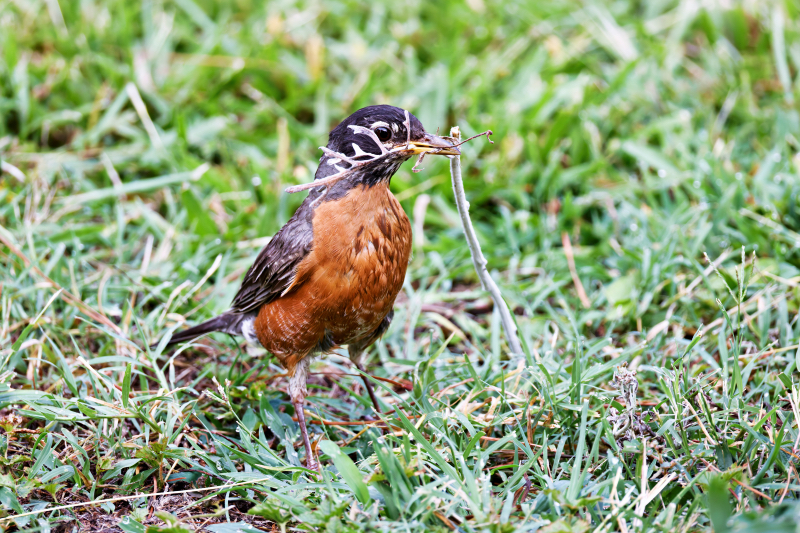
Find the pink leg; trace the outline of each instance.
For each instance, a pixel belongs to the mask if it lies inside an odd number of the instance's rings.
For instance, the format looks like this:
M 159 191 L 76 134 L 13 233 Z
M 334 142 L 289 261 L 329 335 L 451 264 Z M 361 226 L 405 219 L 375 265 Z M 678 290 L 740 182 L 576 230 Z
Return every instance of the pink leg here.
M 295 369 L 294 375 L 289 378 L 289 392 L 291 400 L 296 412 L 306 453 L 306 467 L 312 470 L 316 470 L 321 473 L 321 468 L 314 456 L 309 438 L 305 419 L 304 410 L 305 399 L 307 395 L 307 381 L 308 371 L 310 364 L 310 358 L 306 357 L 299 362 Z
M 296 402 L 293 398 L 292 402 L 295 408 L 306 453 L 306 467 L 312 470 L 316 470 L 321 473 L 321 467 L 314 457 L 308 434 L 304 413 L 304 398 Z

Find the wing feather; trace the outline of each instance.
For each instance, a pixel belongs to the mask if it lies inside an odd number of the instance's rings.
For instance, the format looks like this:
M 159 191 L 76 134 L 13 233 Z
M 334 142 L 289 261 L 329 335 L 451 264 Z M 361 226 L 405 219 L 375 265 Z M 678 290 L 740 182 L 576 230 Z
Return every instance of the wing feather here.
M 291 218 L 262 250 L 245 276 L 241 286 L 232 303 L 231 310 L 236 313 L 256 313 L 260 307 L 288 293 L 297 286 L 295 277 L 299 263 L 311 252 L 313 245 L 313 215 L 321 196 L 328 202 L 345 196 L 354 185 L 352 177 L 338 182 L 323 193 L 323 188 L 312 189 L 304 201 Z M 343 170 L 339 165 L 322 164 L 326 157 L 330 164 L 331 158 L 323 155 L 315 175 L 315 180 L 320 180 Z
M 231 310 L 237 313 L 246 313 L 257 312 L 260 307 L 282 296 L 291 289 L 299 263 L 311 252 L 313 243 L 313 228 L 312 223 L 313 211 L 307 199 L 291 218 L 260 252 L 254 263 L 248 271 L 231 305 Z

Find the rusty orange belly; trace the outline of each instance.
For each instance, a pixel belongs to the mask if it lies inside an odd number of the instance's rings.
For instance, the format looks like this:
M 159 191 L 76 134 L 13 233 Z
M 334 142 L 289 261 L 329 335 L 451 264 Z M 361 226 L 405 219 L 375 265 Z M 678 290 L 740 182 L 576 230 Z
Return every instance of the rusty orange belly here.
M 294 283 L 285 295 L 261 307 L 255 322 L 255 330 L 261 344 L 280 359 L 288 369 L 308 354 L 330 345 L 350 344 L 368 337 L 390 311 L 403 284 L 411 249 L 411 228 L 406 214 L 385 183 L 369 187 L 359 185 L 342 198 L 322 203 L 316 208 L 313 219 L 313 249 L 298 266 Z

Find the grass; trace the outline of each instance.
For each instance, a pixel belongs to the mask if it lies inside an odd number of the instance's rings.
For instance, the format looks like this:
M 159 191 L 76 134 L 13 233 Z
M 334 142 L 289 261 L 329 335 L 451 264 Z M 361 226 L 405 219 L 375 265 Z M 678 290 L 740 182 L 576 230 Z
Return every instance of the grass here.
M 793 531 L 798 518 L 800 413 L 798 290 L 800 279 L 800 12 L 795 2 L 589 1 L 493 3 L 484 0 L 421 2 L 142 0 L 0 0 L 0 270 L 0 509 L 0 528 L 34 531 L 494 531 Z M 227 337 L 217 335 L 172 354 L 146 348 L 166 331 L 223 312 L 260 247 L 289 217 L 303 196 L 282 194 L 284 187 L 309 180 L 330 127 L 355 109 L 375 102 L 408 107 L 431 130 L 458 124 L 467 136 L 491 127 L 496 143 L 472 142 L 464 152 L 465 184 L 485 256 L 516 317 L 526 354 L 510 356 L 490 301 L 477 283 L 453 202 L 446 161 L 426 160 L 423 173 L 401 169 L 392 184 L 416 230 L 414 254 L 392 327 L 371 353 L 371 372 L 388 411 L 389 432 L 365 422 L 373 413 L 359 379 L 341 356 L 315 362 L 309 409 L 315 420 L 359 425 L 313 425 L 325 472 L 321 479 L 305 471 L 293 450 L 299 436 L 279 366 L 265 354 L 247 354 Z

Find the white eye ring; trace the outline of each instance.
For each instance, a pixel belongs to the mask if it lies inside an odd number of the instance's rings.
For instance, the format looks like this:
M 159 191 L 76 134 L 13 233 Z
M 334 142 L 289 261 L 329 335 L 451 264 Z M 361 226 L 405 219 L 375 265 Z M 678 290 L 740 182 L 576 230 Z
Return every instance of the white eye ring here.
M 389 128 L 390 126 L 389 124 L 383 121 L 378 121 L 370 125 L 370 129 L 374 130 L 379 127 L 385 127 Z

